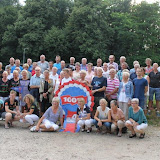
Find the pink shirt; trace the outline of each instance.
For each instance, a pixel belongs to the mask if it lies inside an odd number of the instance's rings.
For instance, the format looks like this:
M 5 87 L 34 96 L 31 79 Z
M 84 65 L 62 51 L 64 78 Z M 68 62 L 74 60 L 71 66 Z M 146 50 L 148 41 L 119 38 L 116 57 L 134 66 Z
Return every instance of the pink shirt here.
M 124 114 L 122 110 L 119 108 L 117 108 L 117 112 L 118 113 L 114 114 L 112 108 L 111 111 L 111 116 L 113 120 L 117 120 L 116 121 L 124 118 Z
M 113 79 L 107 78 L 107 86 L 106 90 L 107 94 L 110 94 L 115 88 L 119 88 L 119 80 L 116 78 Z M 112 99 L 117 99 L 117 93 L 115 93 L 112 95 L 111 96 Z
M 88 70 L 85 78 L 89 83 L 90 85 L 94 76 L 94 72 L 92 70 L 91 73 L 88 73 Z

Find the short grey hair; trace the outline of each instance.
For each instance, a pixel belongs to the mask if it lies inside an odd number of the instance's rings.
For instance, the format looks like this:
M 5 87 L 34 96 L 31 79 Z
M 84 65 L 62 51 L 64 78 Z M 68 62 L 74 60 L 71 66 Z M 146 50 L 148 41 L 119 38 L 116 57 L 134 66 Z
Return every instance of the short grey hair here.
M 135 103 L 139 104 L 139 99 L 138 98 L 134 98 L 130 101 L 133 102 L 137 102 Z

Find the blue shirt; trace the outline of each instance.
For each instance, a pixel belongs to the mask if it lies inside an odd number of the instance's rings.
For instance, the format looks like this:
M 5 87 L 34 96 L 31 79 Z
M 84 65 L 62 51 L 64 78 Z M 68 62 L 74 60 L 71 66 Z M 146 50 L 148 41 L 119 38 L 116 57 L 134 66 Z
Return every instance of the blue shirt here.
M 35 75 L 31 77 L 30 82 L 30 86 L 40 86 L 41 78 L 42 77 L 38 77 Z
M 61 68 L 61 63 L 55 63 L 54 62 L 53 67 L 57 67 L 55 68 L 59 69 Z
M 80 70 L 84 70 L 87 71 L 87 63 L 86 65 L 80 64 Z
M 31 66 L 33 65 L 29 66 L 28 71 L 31 72 L 32 72 L 32 70 L 33 66 Z
M 147 80 L 143 78 L 142 79 L 138 79 L 136 78 L 133 80 L 134 90 L 135 88 L 134 93 L 134 98 L 143 99 L 145 98 L 144 93 L 145 95 L 145 87 L 149 85 L 148 84 Z
M 147 120 L 145 116 L 142 108 L 140 108 L 138 112 L 134 113 L 133 110 L 132 106 L 131 108 L 130 106 L 129 109 L 128 113 L 129 119 L 131 118 L 132 119 L 139 124 L 139 125 L 143 123 L 147 123 Z
M 13 66 L 11 69 L 11 73 L 13 73 L 14 69 L 15 71 L 16 66 Z M 23 68 L 22 65 L 21 67 L 20 65 L 19 67 L 22 72 Z

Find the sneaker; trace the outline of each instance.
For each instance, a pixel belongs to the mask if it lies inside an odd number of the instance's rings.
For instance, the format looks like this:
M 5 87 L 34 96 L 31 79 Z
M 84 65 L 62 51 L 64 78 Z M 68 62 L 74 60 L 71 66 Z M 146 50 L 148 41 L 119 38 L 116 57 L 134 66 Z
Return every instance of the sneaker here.
M 36 132 L 36 126 L 34 126 L 29 130 L 32 132 Z
M 87 131 L 87 133 L 90 133 L 92 130 L 92 128 L 88 128 Z
M 84 132 L 86 130 L 83 128 L 82 127 L 81 132 Z

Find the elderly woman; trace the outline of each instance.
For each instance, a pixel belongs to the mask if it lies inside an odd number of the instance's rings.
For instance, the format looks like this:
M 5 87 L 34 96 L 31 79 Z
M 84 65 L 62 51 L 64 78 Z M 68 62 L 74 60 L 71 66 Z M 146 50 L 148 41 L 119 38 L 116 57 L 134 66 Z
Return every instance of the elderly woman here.
M 0 63 L 0 78 L 4 77 L 3 76 L 2 73 L 3 75 L 2 63 L 1 61 Z
M 41 115 L 45 114 L 44 113 L 51 105 L 52 100 L 53 96 L 53 83 L 52 79 L 49 78 L 49 71 L 47 70 L 45 70 L 43 74 L 44 74 L 44 79 L 41 80 L 40 85 L 39 91 L 40 95 L 41 109 Z
M 85 79 L 86 75 L 86 71 L 85 70 L 81 70 L 80 73 L 80 79 L 78 81 L 85 84 L 85 85 L 89 85 L 89 82 Z
M 49 131 L 54 131 L 58 130 L 59 126 L 56 124 L 59 118 L 60 118 L 61 126 L 62 130 L 63 128 L 63 111 L 61 107 L 59 105 L 59 99 L 58 97 L 54 97 L 52 101 L 52 106 L 48 108 L 46 112 L 44 114 L 40 119 L 37 124 L 38 125 L 33 127 L 29 130 L 33 132 L 40 131 L 44 131 L 42 132 Z
M 19 94 L 20 90 L 19 90 L 20 83 L 19 72 L 16 70 L 14 70 L 13 73 L 13 78 L 10 80 L 9 85 L 10 89 L 16 90 L 18 87 L 18 91 L 17 89 L 16 93 L 17 91 L 16 96 L 17 94 L 16 98 L 19 102 Z M 17 68 L 18 68 L 18 67 L 17 66 Z
M 37 107 L 34 103 L 34 97 L 32 95 L 28 94 L 26 96 L 25 94 L 24 100 L 25 104 L 24 108 L 24 112 L 25 113 L 21 114 L 21 117 L 20 122 L 27 122 L 31 125 L 28 126 L 31 127 L 33 126 L 35 122 L 39 120 L 39 111 Z
M 52 79 L 53 83 L 53 86 L 55 86 L 59 76 L 58 77 L 57 70 L 59 70 L 55 67 L 52 68 L 52 74 L 51 72 L 49 78 Z
M 73 71 L 73 79 L 76 80 L 80 79 L 80 64 L 81 63 L 77 62 L 75 64 L 75 71 Z
M 20 118 L 20 113 L 18 105 L 18 101 L 15 99 L 16 95 L 16 92 L 12 90 L 11 89 L 9 98 L 5 100 L 4 104 L 5 110 L 6 111 L 2 113 L 2 118 L 5 119 L 5 129 L 8 129 L 9 128 L 8 124 L 9 122 L 12 127 L 12 122 L 16 120 L 19 120 Z
M 33 62 L 32 65 L 33 69 L 32 67 L 32 73 L 31 71 L 32 77 L 35 73 L 35 69 L 37 66 L 37 62 Z
M 118 137 L 121 137 L 122 135 L 122 128 L 126 127 L 125 126 L 125 118 L 123 112 L 119 107 L 118 109 L 118 105 L 116 100 L 112 100 L 111 103 L 111 117 L 112 119 L 111 132 L 115 132 L 117 128 L 119 130 L 118 135 Z
M 24 65 L 23 63 L 23 69 L 27 71 L 27 76 L 29 80 L 32 76 L 31 72 L 29 70 L 28 72 L 29 66 L 26 62 Z M 22 75 L 22 72 L 21 73 Z
M 21 75 L 22 73 L 22 79 L 20 79 L 20 86 L 21 90 L 19 95 L 20 105 L 20 111 L 22 111 L 23 112 L 25 104 L 23 100 L 26 94 L 29 94 L 29 85 L 30 81 L 28 79 L 28 71 L 26 70 L 22 70 Z
M 8 74 L 7 71 L 4 71 L 2 75 L 3 77 L 4 78 L 0 79 L 0 97 L 4 102 L 7 98 L 8 100 L 9 92 L 9 80 L 7 78 Z
M 85 79 L 90 83 L 88 84 L 91 84 L 94 74 L 93 70 L 92 72 L 93 64 L 92 63 L 88 63 L 87 68 L 89 70 L 87 70 Z
M 93 122 L 97 129 L 97 132 L 100 132 L 102 130 L 102 126 L 104 125 L 106 129 L 107 128 L 110 132 L 111 126 L 111 112 L 109 108 L 107 106 L 107 102 L 103 97 L 99 102 L 100 106 L 98 106 L 95 114 Z
M 127 128 L 131 131 L 131 133 L 129 137 L 130 138 L 136 137 L 136 133 L 140 133 L 139 139 L 140 137 L 140 139 L 144 138 L 145 134 L 145 130 L 147 127 L 148 126 L 146 117 L 145 116 L 142 108 L 140 107 L 139 106 L 139 102 L 138 98 L 133 98 L 131 101 L 131 107 L 129 109 L 129 120 L 127 120 L 125 124 Z
M 85 126 L 87 129 L 87 133 L 90 133 L 92 129 L 91 127 L 93 119 L 92 121 L 90 111 L 89 106 L 88 108 L 85 104 L 85 99 L 83 98 L 79 98 L 78 100 L 78 104 L 79 108 L 78 106 L 77 110 L 76 123 L 81 127 L 81 131 L 84 132 L 85 130 Z
M 133 83 L 130 81 L 129 80 L 130 74 L 128 72 L 124 72 L 123 70 L 122 77 L 122 82 L 120 82 L 118 94 L 118 99 L 119 107 L 123 112 L 125 116 L 125 120 L 128 120 L 128 106 L 130 106 L 132 97 L 133 97 Z

